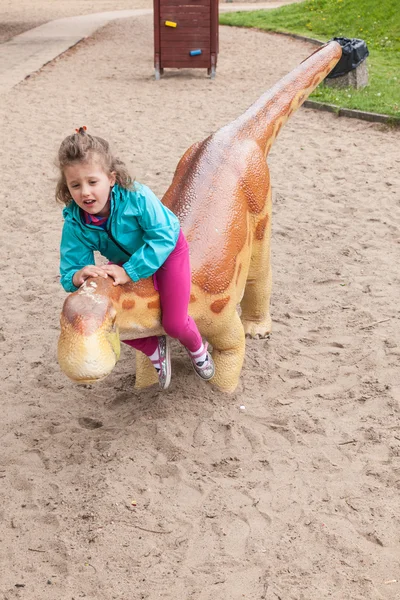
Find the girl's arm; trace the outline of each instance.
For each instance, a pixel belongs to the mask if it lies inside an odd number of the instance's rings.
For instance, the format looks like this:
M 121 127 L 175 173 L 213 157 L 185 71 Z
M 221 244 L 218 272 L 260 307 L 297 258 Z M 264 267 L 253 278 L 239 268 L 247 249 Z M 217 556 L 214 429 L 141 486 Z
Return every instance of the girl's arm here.
M 129 276 L 133 281 L 149 277 L 158 270 L 168 257 L 176 245 L 180 230 L 180 226 L 178 218 L 166 207 L 161 202 L 147 186 L 140 185 L 135 193 L 137 205 L 139 209 L 138 222 L 143 231 L 143 244 L 131 257 L 127 262 L 122 265 Z
M 66 292 L 75 292 L 83 280 L 92 275 L 88 274 L 82 279 L 80 275 L 78 282 L 78 277 L 75 277 L 75 282 L 79 284 L 76 286 L 73 280 L 76 273 L 87 267 L 90 269 L 100 269 L 94 266 L 94 257 L 93 250 L 85 245 L 83 241 L 77 236 L 75 229 L 71 223 L 65 222 L 63 227 L 60 251 L 60 263 L 61 283 Z

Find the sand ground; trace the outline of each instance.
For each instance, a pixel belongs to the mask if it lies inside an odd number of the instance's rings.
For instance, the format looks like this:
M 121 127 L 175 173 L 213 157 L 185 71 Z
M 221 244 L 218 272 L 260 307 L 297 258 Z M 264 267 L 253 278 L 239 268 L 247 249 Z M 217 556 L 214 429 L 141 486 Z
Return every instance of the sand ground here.
M 376 125 L 301 108 L 282 130 L 269 158 L 274 191 L 272 248 L 274 277 L 272 304 L 274 331 L 270 340 L 248 340 L 240 386 L 235 394 L 226 396 L 199 381 L 191 371 L 184 353 L 175 345 L 172 384 L 168 392 L 134 390 L 134 354 L 126 347 L 117 368 L 104 382 L 82 389 L 61 374 L 56 359 L 59 313 L 65 296 L 58 277 L 58 247 L 62 224 L 61 210 L 52 199 L 56 174 L 52 162 L 61 139 L 82 124 L 109 139 L 137 177 L 163 196 L 177 163 L 186 148 L 239 115 L 270 86 L 315 49 L 304 42 L 258 32 L 227 28 L 220 29 L 220 53 L 216 79 L 212 82 L 203 71 L 168 71 L 160 82 L 153 80 L 152 18 L 140 17 L 111 23 L 0 98 L 0 199 L 2 212 L 0 301 L 1 404 L 0 517 L 0 593 L 5 600 L 79 600 L 183 599 L 188 600 L 394 600 L 400 597 L 400 529 L 399 332 L 400 154 L 399 132 Z M 49 18 L 109 9 L 142 7 L 140 2 L 45 1 L 10 3 L 0 2 L 8 23 L 26 22 L 33 25 Z

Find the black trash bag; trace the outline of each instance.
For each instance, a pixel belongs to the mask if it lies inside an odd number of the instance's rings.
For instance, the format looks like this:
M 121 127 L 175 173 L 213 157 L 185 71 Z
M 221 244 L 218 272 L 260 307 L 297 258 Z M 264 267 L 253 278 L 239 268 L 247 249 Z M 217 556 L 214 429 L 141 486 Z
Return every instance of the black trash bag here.
M 342 48 L 342 57 L 331 72 L 327 76 L 327 78 L 334 78 L 342 76 L 353 70 L 369 56 L 369 52 L 365 41 L 357 38 L 345 38 L 335 37 L 332 41 L 338 42 Z

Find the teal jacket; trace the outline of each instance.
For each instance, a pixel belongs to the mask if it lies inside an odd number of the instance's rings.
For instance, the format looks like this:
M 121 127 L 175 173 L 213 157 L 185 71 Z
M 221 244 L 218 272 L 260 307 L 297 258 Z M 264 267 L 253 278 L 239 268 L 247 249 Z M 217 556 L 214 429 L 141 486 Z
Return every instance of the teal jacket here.
M 155 273 L 165 261 L 176 245 L 180 230 L 179 220 L 168 208 L 164 206 L 151 190 L 144 185 L 135 182 L 133 191 L 127 190 L 117 185 L 112 188 L 110 213 L 105 230 L 95 225 L 86 224 L 79 206 L 73 201 L 63 210 L 64 222 L 60 251 L 60 262 L 61 284 L 68 293 L 78 290 L 72 281 L 74 274 L 86 265 L 95 264 L 93 251 L 98 251 L 111 262 L 121 264 L 133 281 L 148 277 Z

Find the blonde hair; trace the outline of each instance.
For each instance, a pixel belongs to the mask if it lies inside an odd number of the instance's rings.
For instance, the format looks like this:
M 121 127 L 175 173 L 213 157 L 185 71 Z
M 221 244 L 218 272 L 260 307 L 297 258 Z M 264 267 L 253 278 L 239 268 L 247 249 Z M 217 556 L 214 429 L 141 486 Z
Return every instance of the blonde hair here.
M 56 164 L 60 171 L 60 176 L 56 186 L 55 196 L 57 201 L 62 203 L 68 206 L 73 201 L 67 185 L 64 173 L 65 167 L 78 162 L 89 162 L 98 158 L 101 162 L 104 169 L 107 174 L 115 172 L 117 184 L 126 189 L 132 189 L 134 181 L 130 175 L 124 163 L 112 154 L 110 150 L 109 143 L 101 137 L 91 135 L 86 133 L 86 127 L 81 127 L 76 133 L 66 137 L 61 144 L 58 153 Z

